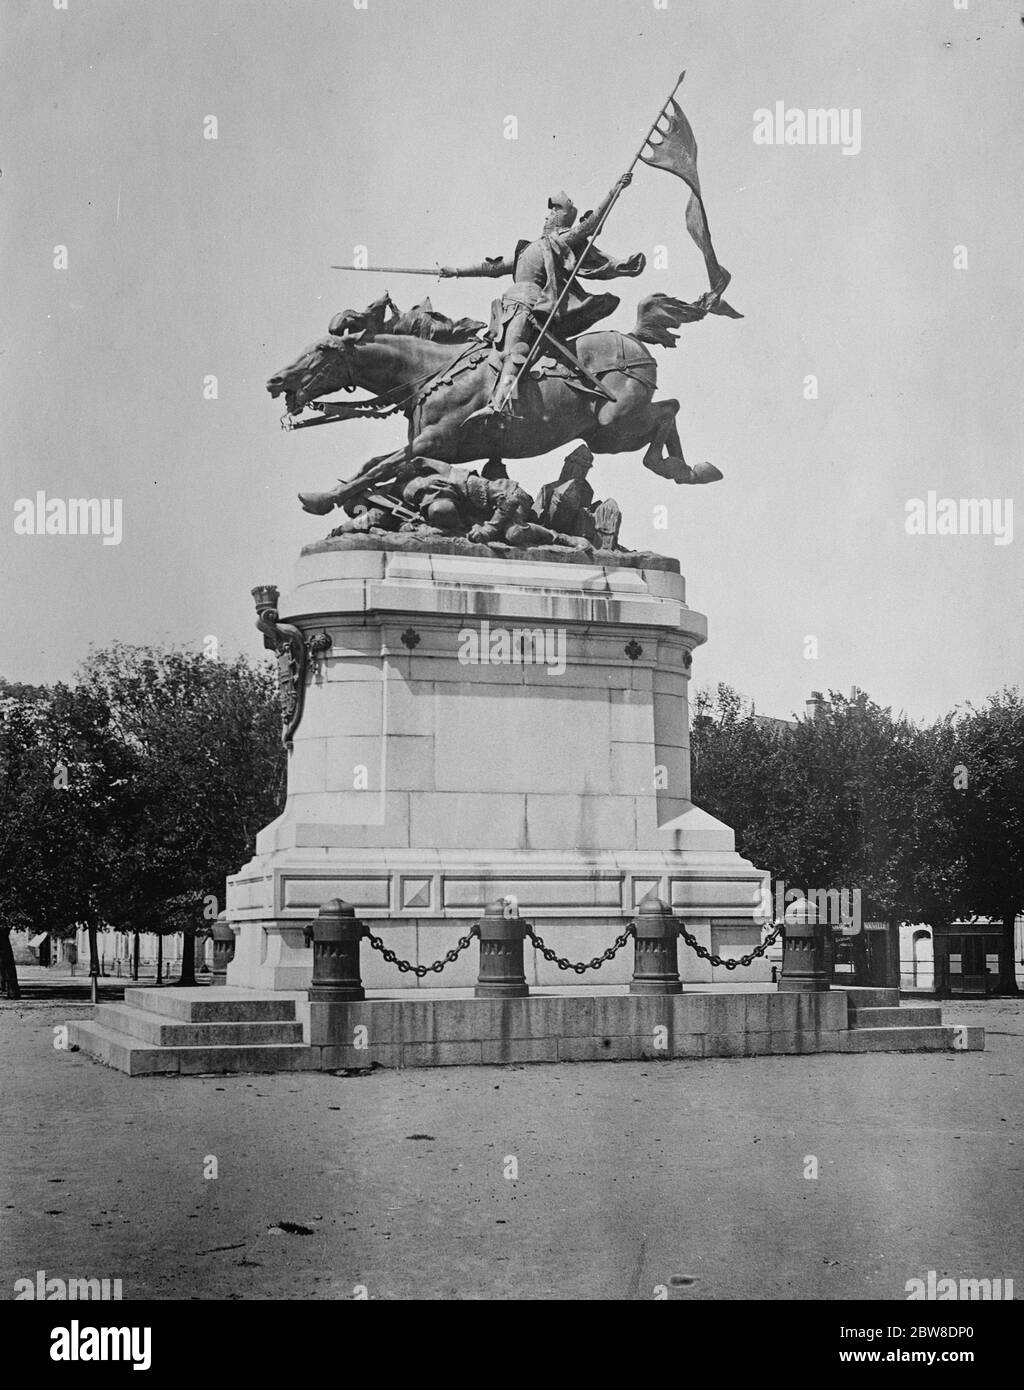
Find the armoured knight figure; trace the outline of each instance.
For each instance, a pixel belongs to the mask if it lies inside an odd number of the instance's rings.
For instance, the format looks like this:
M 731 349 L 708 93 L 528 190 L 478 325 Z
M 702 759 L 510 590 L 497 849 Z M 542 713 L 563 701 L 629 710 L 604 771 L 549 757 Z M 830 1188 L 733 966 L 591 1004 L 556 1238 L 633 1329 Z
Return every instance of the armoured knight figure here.
M 621 523 L 621 512 L 615 499 L 596 502 L 593 488 L 587 479 L 594 457 L 588 445 L 582 444 L 565 457 L 559 479 L 540 488 L 535 505 L 535 515 L 540 527 L 545 528 L 561 542 L 567 538 L 580 537 L 596 549 L 609 550 L 619 549 L 618 536 Z
M 513 284 L 493 306 L 489 335 L 502 356 L 500 369 L 488 404 L 472 416 L 493 414 L 507 405 L 511 407 L 514 382 L 544 322 L 558 300 L 589 239 L 621 189 L 631 181 L 631 174 L 624 175 L 599 207 L 576 222 L 577 210 L 564 191 L 550 197 L 542 234 L 535 242 L 520 241 L 512 258 L 490 257 L 480 264 L 464 268 L 442 267 L 441 277 L 498 277 L 512 273 Z M 618 306 L 619 298 L 609 294 L 590 296 L 574 282 L 550 327 L 549 337 L 554 338 L 562 356 L 575 361 L 564 347 L 564 340 L 586 331 Z M 608 279 L 642 274 L 646 261 L 642 252 L 623 260 L 612 259 L 593 246 L 587 253 L 577 274 L 589 279 Z
M 566 457 L 559 480 L 542 487 L 535 510 L 531 496 L 506 473 L 501 460 L 491 458 L 482 473 L 418 455 L 396 467 L 394 480 L 379 491 L 369 488 L 363 497 L 352 500 L 350 518 L 329 533 L 331 538 L 359 534 L 410 533 L 421 536 L 428 532 L 464 537 L 476 544 L 500 543 L 519 548 L 554 546 L 586 550 L 616 550 L 621 513 L 613 500 L 595 504 L 593 490 L 585 479 L 594 457 L 585 444 Z
M 467 469 L 424 458 L 416 458 L 400 470 L 398 480 L 403 504 L 418 514 L 419 521 L 441 531 L 467 535 L 471 542 L 485 543 L 496 540 L 519 545 L 518 534 L 532 519 L 532 497 L 516 483 L 508 478 L 487 478 Z M 407 521 L 402 529 L 417 530 L 417 521 Z

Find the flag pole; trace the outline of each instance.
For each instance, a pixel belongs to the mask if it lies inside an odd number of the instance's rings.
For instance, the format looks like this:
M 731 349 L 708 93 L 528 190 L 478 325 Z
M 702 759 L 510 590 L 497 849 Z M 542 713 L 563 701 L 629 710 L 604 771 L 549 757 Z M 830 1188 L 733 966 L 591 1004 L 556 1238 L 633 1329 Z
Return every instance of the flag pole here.
M 674 98 L 686 75 L 686 70 L 682 70 L 669 96 L 664 102 L 658 115 L 648 131 L 636 152 L 626 173 L 631 173 L 636 164 L 640 159 L 644 149 L 648 145 L 651 136 L 655 133 L 659 122 L 662 118 L 668 105 Z
M 566 283 L 549 313 L 537 338 L 531 346 L 503 400 L 495 403 L 495 412 L 500 412 L 516 390 L 521 378 L 532 362 L 537 349 L 554 320 L 567 294 L 622 192 L 621 186 L 617 186 L 612 197 L 602 215 L 597 221 L 582 253 L 578 258 L 567 279 Z M 679 75 L 669 96 L 663 103 L 655 119 L 633 157 L 623 177 L 630 175 L 635 167 L 662 119 L 669 104 L 674 98 L 686 75 L 685 69 Z

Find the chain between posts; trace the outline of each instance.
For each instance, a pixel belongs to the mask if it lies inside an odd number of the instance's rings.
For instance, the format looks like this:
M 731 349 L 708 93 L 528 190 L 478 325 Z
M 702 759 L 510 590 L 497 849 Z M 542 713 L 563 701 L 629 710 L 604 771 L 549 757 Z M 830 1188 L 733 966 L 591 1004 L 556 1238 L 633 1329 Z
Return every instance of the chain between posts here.
M 687 930 L 684 925 L 679 923 L 679 934 L 698 956 L 708 961 L 714 967 L 724 966 L 727 970 L 733 970 L 740 966 L 748 967 L 755 959 L 764 955 L 768 949 L 783 934 L 783 926 L 779 925 L 764 941 L 751 952 L 738 959 L 724 959 L 706 949 Z
M 378 951 L 387 962 L 395 965 L 401 973 L 413 973 L 421 979 L 430 972 L 441 973 L 447 964 L 454 963 L 462 952 L 468 948 L 472 940 L 480 935 L 479 926 L 474 925 L 468 933 L 460 939 L 456 947 L 448 951 L 444 957 L 428 965 L 416 964 L 398 957 L 395 952 L 386 947 L 382 939 L 372 934 L 365 926 L 362 935 L 368 942 L 372 949 Z
M 384 944 L 383 940 L 364 927 L 363 936 L 373 949 L 380 953 L 385 961 L 396 966 L 401 973 L 414 973 L 419 979 L 432 972 L 441 973 L 447 964 L 454 963 L 480 933 L 479 926 L 474 925 L 444 957 L 428 965 L 416 964 L 400 958 Z M 557 955 L 531 927 L 525 927 L 525 934 L 546 960 L 557 965 L 560 970 L 582 974 L 591 969 L 598 969 L 615 957 L 636 934 L 636 923 L 630 923 L 608 949 L 588 962 L 575 962 Z M 749 967 L 755 959 L 762 957 L 784 932 L 781 924 L 767 938 L 749 953 L 737 959 L 725 959 L 705 948 L 680 922 L 679 935 L 694 952 L 713 966 L 734 970 L 740 966 Z
M 630 923 L 620 936 L 618 936 L 612 946 L 605 950 L 601 956 L 596 956 L 588 962 L 571 962 L 566 958 L 558 956 L 556 952 L 547 947 L 544 941 L 530 927 L 526 927 L 525 933 L 547 961 L 557 964 L 560 970 L 572 970 L 581 975 L 590 969 L 598 969 L 613 958 L 626 944 L 628 940 L 636 935 L 635 924 Z

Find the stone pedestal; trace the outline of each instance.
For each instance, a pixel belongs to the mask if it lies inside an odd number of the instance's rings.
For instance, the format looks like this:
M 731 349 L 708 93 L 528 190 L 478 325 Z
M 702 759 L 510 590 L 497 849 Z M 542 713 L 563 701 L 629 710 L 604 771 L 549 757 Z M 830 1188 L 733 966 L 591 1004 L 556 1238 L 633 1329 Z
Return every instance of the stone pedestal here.
M 228 985 L 291 990 L 309 986 L 313 959 L 303 931 L 325 901 L 340 896 L 402 957 L 428 963 L 444 954 L 496 898 L 513 895 L 520 911 L 560 954 L 587 959 L 612 941 L 649 893 L 665 900 L 701 942 L 722 955 L 742 954 L 761 940 L 755 918 L 762 874 L 735 853 L 733 832 L 690 803 L 687 688 L 693 649 L 706 640 L 706 620 L 686 606 L 684 579 L 671 569 L 348 547 L 344 541 L 308 546 L 298 562 L 295 587 L 278 604 L 279 620 L 298 628 L 310 653 L 303 712 L 293 737 L 285 812 L 258 835 L 255 857 L 228 883 L 227 918 L 239 933 Z M 415 988 L 419 981 L 363 951 L 364 984 L 371 989 Z M 427 985 L 472 986 L 477 978 L 476 952 L 468 952 Z M 530 984 L 575 984 L 527 948 L 526 977 Z M 712 983 L 726 974 L 682 951 L 682 979 Z M 631 975 L 628 951 L 585 983 L 626 983 Z M 768 966 L 760 961 L 743 979 L 768 981 Z

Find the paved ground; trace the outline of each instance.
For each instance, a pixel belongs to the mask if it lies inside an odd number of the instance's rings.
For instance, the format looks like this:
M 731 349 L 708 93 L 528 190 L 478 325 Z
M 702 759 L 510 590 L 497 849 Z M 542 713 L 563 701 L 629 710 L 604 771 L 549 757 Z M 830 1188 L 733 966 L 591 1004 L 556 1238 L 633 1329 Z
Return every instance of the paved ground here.
M 43 967 L 19 964 L 17 970 L 23 1000 L 34 1002 L 42 1000 L 64 1000 L 70 1002 L 89 1002 L 91 985 L 87 967 L 78 966 L 73 976 L 67 967 Z M 98 988 L 102 1002 L 118 1002 L 123 999 L 125 987 L 133 984 L 129 977 L 98 976 Z M 155 970 L 143 968 L 137 984 L 152 987 L 156 984 Z M 179 971 L 175 970 L 173 975 L 165 974 L 161 983 L 167 986 L 176 985 Z M 0 1000 L 0 1007 L 7 1001 Z
M 1024 1006 L 1006 1001 L 945 1006 L 946 1022 L 980 1023 L 990 1030 L 984 1054 L 841 1056 L 377 1072 L 362 1078 L 318 1075 L 135 1080 L 53 1046 L 53 1027 L 92 1010 L 59 994 L 0 1007 L 3 1070 L 0 1178 L 0 1297 L 10 1298 L 19 1276 L 121 1277 L 126 1298 L 347 1298 L 361 1284 L 372 1298 L 648 1299 L 674 1275 L 694 1279 L 678 1296 L 699 1299 L 904 1298 L 906 1280 L 928 1274 L 1012 1278 L 1024 1292 L 1022 1213 Z M 203 1179 L 205 1157 L 216 1157 L 219 1176 Z M 818 1158 L 819 1178 L 803 1177 L 808 1155 Z

